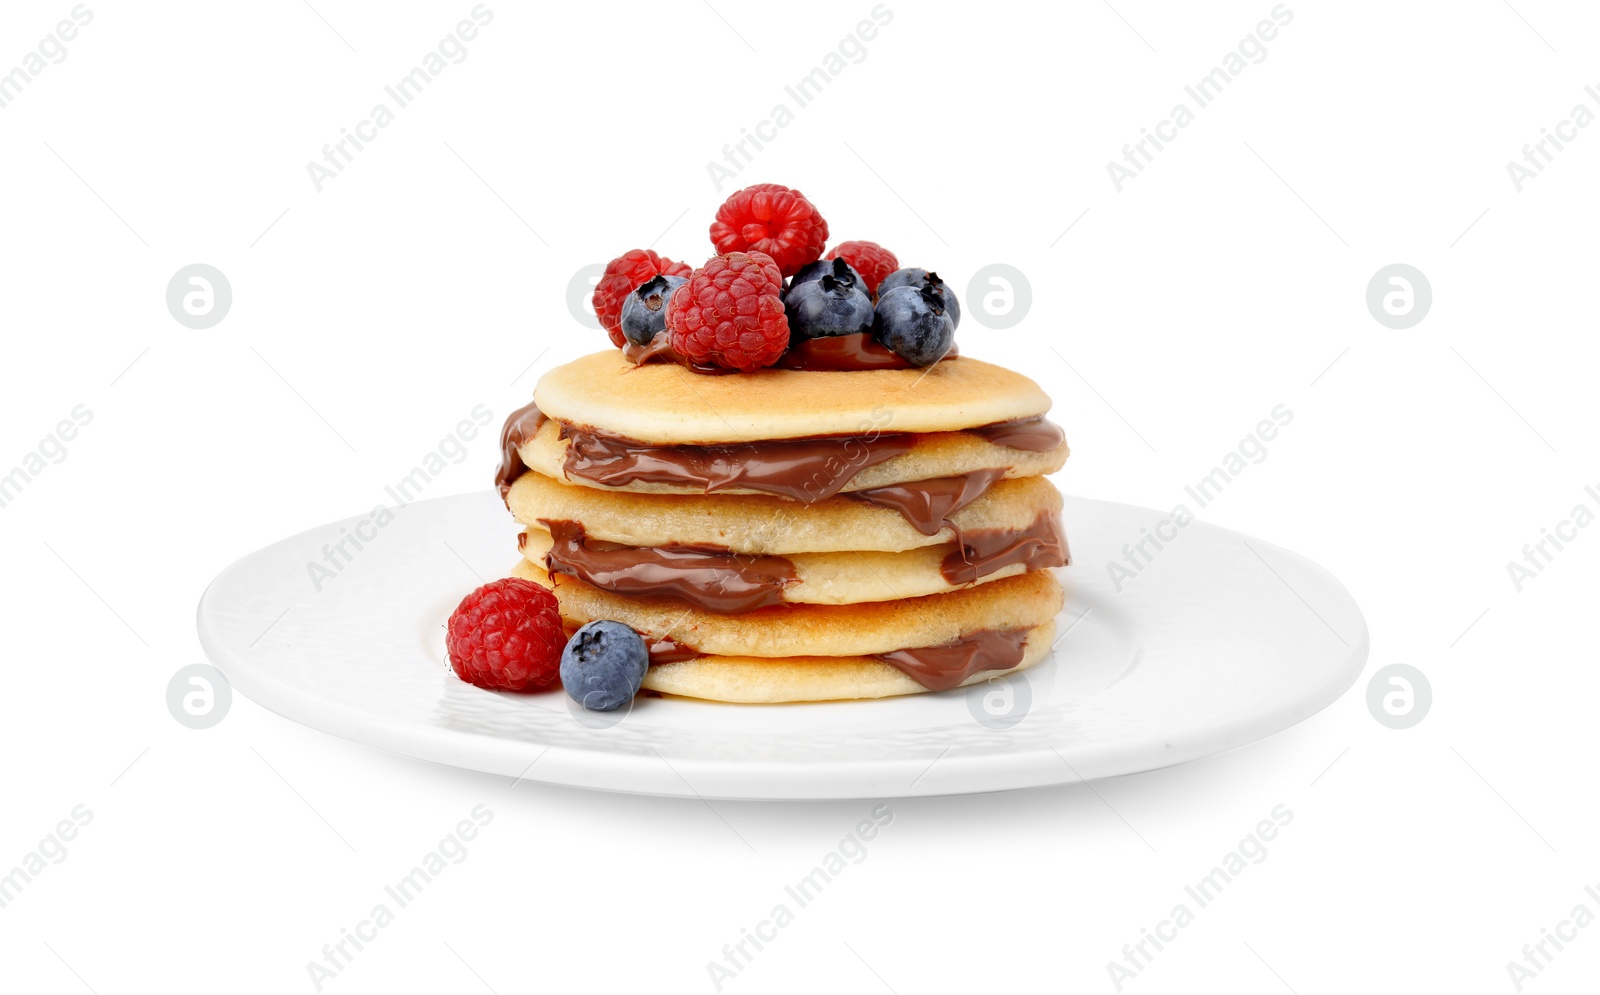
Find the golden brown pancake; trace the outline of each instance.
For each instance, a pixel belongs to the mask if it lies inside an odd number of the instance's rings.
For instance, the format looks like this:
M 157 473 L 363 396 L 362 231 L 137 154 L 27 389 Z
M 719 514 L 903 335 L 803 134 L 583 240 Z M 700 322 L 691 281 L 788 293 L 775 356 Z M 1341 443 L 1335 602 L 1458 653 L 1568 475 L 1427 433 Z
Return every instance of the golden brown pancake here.
M 533 394 L 540 410 L 550 418 L 644 443 L 705 445 L 860 433 L 868 431 L 925 433 L 946 432 L 1043 415 L 1050 407 L 1050 398 L 1030 379 L 1008 369 L 965 357 L 921 369 L 824 372 L 771 369 L 725 376 L 706 376 L 671 362 L 634 366 L 617 349 L 608 349 L 557 367 L 542 376 Z
M 592 538 L 634 546 L 696 544 L 724 546 L 738 553 L 763 554 L 864 551 L 897 551 L 951 543 L 956 537 L 949 527 L 930 537 L 916 530 L 899 512 L 841 495 L 808 504 L 768 495 L 666 495 L 604 490 L 567 485 L 535 471 L 518 477 L 508 494 L 508 505 L 520 524 L 536 525 L 543 521 L 577 521 Z M 1031 526 L 1042 513 L 1060 512 L 1061 494 L 1042 476 L 999 481 L 978 499 L 950 516 L 950 521 L 963 530 L 1006 529 L 1018 532 Z

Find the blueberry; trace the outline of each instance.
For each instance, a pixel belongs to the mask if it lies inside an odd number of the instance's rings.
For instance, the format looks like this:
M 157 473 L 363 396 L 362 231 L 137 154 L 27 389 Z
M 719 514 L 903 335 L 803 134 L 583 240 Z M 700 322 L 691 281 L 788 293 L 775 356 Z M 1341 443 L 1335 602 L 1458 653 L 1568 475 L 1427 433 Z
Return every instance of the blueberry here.
M 841 282 L 848 279 L 853 285 L 865 290 L 865 284 L 859 273 L 843 259 L 828 260 L 819 259 L 801 268 L 791 279 L 785 295 L 801 284 L 820 280 L 823 275 L 830 275 Z
M 637 345 L 647 345 L 665 326 L 665 313 L 667 300 L 677 288 L 687 282 L 685 277 L 657 275 L 642 285 L 624 299 L 621 314 L 621 328 L 627 340 Z
M 837 260 L 834 271 L 791 287 L 784 303 L 792 342 L 815 338 L 870 332 L 874 316 L 873 303 L 843 261 Z
M 930 366 L 943 358 L 953 344 L 955 323 L 946 306 L 946 299 L 934 283 L 925 281 L 920 287 L 902 285 L 880 294 L 873 323 L 873 335 L 884 345 L 916 367 Z
M 911 267 L 897 270 L 879 283 L 878 292 L 880 298 L 890 290 L 900 286 L 920 287 L 926 283 L 930 283 L 938 288 L 944 296 L 946 308 L 950 314 L 955 325 L 959 327 L 960 309 L 956 296 L 937 274 L 920 268 Z
M 597 711 L 612 711 L 629 702 L 638 691 L 648 667 L 648 654 L 643 638 L 629 626 L 610 620 L 596 620 L 583 625 L 570 638 L 562 654 L 560 666 L 560 677 L 567 694 L 586 709 Z

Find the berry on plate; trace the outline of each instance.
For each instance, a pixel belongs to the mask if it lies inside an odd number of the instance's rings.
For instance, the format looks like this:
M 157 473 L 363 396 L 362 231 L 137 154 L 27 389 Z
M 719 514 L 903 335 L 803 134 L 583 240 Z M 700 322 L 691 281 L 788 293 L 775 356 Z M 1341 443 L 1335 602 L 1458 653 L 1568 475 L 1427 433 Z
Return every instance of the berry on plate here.
M 842 242 L 835 246 L 825 258 L 846 260 L 864 279 L 864 289 L 870 294 L 877 294 L 882 280 L 899 268 L 898 260 L 893 253 L 874 242 L 857 240 Z
M 675 262 L 650 250 L 632 249 L 608 263 L 593 292 L 592 301 L 595 312 L 614 345 L 620 348 L 626 342 L 620 326 L 621 313 L 626 297 L 652 278 L 658 275 L 687 277 L 692 269 L 688 264 Z
M 924 282 L 920 287 L 900 286 L 881 294 L 877 303 L 873 326 L 874 336 L 885 346 L 914 366 L 921 367 L 930 366 L 943 358 L 953 344 L 955 325 L 947 309 L 944 296 L 932 282 Z
M 450 664 L 460 678 L 481 688 L 520 691 L 547 686 L 557 678 L 563 648 L 566 642 L 554 595 L 543 587 L 519 578 L 506 578 L 483 585 L 463 599 L 448 620 L 446 643 Z
M 583 625 L 573 635 L 561 655 L 560 676 L 567 694 L 585 708 L 594 711 L 612 711 L 626 704 L 638 692 L 648 667 L 648 652 L 643 638 L 629 626 L 612 620 L 596 620 Z
M 626 296 L 622 307 L 620 325 L 623 334 L 627 341 L 639 346 L 648 345 L 657 333 L 665 328 L 666 304 L 675 290 L 688 281 L 686 277 L 657 275 Z
M 955 326 L 959 327 L 960 315 L 960 308 L 955 294 L 936 273 L 914 267 L 896 270 L 884 278 L 877 288 L 880 297 L 889 290 L 902 286 L 920 287 L 926 284 L 934 286 L 942 294 L 946 308 L 950 314 Z
M 712 259 L 703 267 L 693 271 L 687 282 L 675 291 L 667 304 L 666 323 L 673 352 L 699 365 L 750 371 L 774 364 L 788 346 L 790 334 L 781 296 L 782 276 L 774 260 L 760 251 L 730 253 Z
M 785 299 L 785 309 L 788 320 L 791 342 L 814 338 L 870 332 L 874 317 L 873 305 L 850 266 L 841 258 L 826 264 L 832 269 L 816 279 L 792 284 Z
M 775 184 L 758 184 L 733 193 L 721 206 L 710 229 L 711 240 L 719 254 L 754 251 L 767 254 L 774 260 L 783 276 L 793 275 L 804 266 L 820 258 L 828 237 L 828 226 L 818 211 L 799 191 Z

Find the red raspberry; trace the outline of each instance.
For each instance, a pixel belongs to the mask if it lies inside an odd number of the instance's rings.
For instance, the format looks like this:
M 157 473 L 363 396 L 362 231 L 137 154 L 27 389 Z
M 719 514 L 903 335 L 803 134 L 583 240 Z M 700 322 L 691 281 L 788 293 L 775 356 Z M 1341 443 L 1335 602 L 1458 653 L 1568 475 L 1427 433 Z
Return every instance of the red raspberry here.
M 520 578 L 505 578 L 484 585 L 465 597 L 449 618 L 446 643 L 450 661 L 458 677 L 481 688 L 521 691 L 544 687 L 556 680 L 566 639 L 554 594 L 543 587 Z
M 875 295 L 879 284 L 883 279 L 900 268 L 897 257 L 890 251 L 872 241 L 846 241 L 838 244 L 827 254 L 826 259 L 842 258 L 862 276 L 869 294 Z
M 620 315 L 626 296 L 656 275 L 688 276 L 692 270 L 688 264 L 675 262 L 650 250 L 632 249 L 608 263 L 594 290 L 592 300 L 595 311 L 613 344 L 620 348 L 626 341 L 620 328 Z
M 775 184 L 757 184 L 734 193 L 718 210 L 716 220 L 710 227 L 711 239 L 718 253 L 755 251 L 768 254 L 775 260 L 783 276 L 788 277 L 820 257 L 828 237 L 828 226 L 818 211 L 799 191 Z
M 789 345 L 789 328 L 781 295 L 782 277 L 774 260 L 762 252 L 734 252 L 714 258 L 691 274 L 687 283 L 679 287 L 667 303 L 666 320 L 671 347 L 677 354 L 699 364 L 750 371 L 774 364 Z

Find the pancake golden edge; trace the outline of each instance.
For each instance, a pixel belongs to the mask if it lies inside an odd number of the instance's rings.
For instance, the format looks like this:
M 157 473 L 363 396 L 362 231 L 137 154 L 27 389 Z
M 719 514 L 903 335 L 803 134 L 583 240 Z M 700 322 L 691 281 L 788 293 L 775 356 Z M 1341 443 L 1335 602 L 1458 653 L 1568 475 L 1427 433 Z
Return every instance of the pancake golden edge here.
M 731 376 L 707 376 L 675 363 L 632 364 L 618 349 L 607 349 L 556 367 L 541 378 L 533 393 L 538 409 L 551 418 L 644 443 L 705 445 L 872 432 L 945 432 L 1043 415 L 1050 409 L 1050 398 L 1032 380 L 1011 370 L 966 357 L 942 361 L 926 369 L 826 372 L 767 369 Z
M 731 703 L 758 704 L 877 698 L 922 693 L 928 690 L 890 664 L 864 657 L 798 657 L 782 659 L 710 656 L 648 668 L 642 687 L 662 693 Z M 1002 671 L 984 671 L 975 674 L 959 685 L 963 687 L 1025 670 L 1044 659 L 1054 641 L 1055 623 L 1053 619 L 1029 631 L 1019 665 Z
M 1007 468 L 1006 478 L 1052 474 L 1062 469 L 1070 453 L 1066 442 L 1046 452 L 1020 450 L 994 444 L 980 436 L 964 432 L 939 432 L 919 436 L 910 452 L 858 470 L 842 490 L 847 491 L 954 476 L 987 469 Z M 624 490 L 645 493 L 705 494 L 700 487 L 637 481 L 616 487 L 566 475 L 564 464 L 569 447 L 558 424 L 549 420 L 517 450 L 527 468 L 571 484 L 604 490 Z M 717 494 L 747 494 L 760 492 L 744 488 L 720 488 Z
M 516 520 L 525 526 L 547 521 L 577 521 L 595 539 L 639 547 L 685 544 L 718 545 L 743 554 L 783 554 L 819 552 L 879 551 L 895 552 L 953 542 L 956 534 L 948 527 L 931 537 L 916 531 L 898 511 L 840 495 L 808 504 L 770 495 L 664 495 L 575 487 L 536 472 L 526 472 L 513 483 L 506 500 Z M 978 499 L 949 517 L 962 530 L 1002 529 L 1014 533 L 1029 528 L 1041 514 L 1061 511 L 1062 496 L 1049 481 L 1039 476 L 999 481 Z
M 708 655 L 771 658 L 806 656 L 837 657 L 864 656 L 947 644 L 977 631 L 1034 628 L 1054 618 L 1064 606 L 1064 590 L 1054 575 L 1045 569 L 955 591 L 893 601 L 835 605 L 779 605 L 732 616 L 710 612 L 674 599 L 620 596 L 564 575 L 551 576 L 536 565 L 522 559 L 511 574 L 553 590 L 564 622 L 575 626 L 602 619 L 620 622 L 643 634 L 649 642 L 666 637 Z

